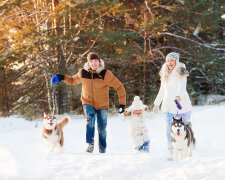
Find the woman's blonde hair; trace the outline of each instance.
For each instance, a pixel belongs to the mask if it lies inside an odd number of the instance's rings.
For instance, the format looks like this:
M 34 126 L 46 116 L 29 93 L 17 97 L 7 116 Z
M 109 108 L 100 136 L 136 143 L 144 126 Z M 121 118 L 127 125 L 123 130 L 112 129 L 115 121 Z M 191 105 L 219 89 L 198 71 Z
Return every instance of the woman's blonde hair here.
M 173 73 L 174 72 L 176 77 L 179 78 L 183 77 L 184 76 L 188 76 L 189 74 L 184 63 L 177 62 L 175 68 L 173 69 Z M 170 76 L 169 70 L 165 62 L 162 66 L 162 67 L 159 73 L 161 81 L 162 82 L 166 83 L 168 82 L 169 74 Z
M 159 73 L 161 81 L 164 82 L 168 82 L 169 72 L 169 70 L 165 62 L 162 66 L 162 67 Z

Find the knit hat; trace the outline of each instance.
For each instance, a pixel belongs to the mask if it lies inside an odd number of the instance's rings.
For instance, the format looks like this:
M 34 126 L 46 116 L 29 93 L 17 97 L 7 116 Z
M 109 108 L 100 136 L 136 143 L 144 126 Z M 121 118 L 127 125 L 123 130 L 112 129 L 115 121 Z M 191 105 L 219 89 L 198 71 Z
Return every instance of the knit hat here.
M 180 54 L 175 52 L 173 52 L 169 53 L 166 57 L 166 61 L 168 58 L 173 58 L 177 61 L 175 62 L 179 62 Z
M 95 53 L 92 52 L 88 54 L 87 58 L 88 62 L 95 59 L 99 60 L 100 63 L 100 57 Z
M 141 101 L 139 96 L 135 96 L 131 106 L 130 105 L 129 110 L 133 111 L 134 110 L 144 110 L 147 106 L 142 103 L 142 101 Z

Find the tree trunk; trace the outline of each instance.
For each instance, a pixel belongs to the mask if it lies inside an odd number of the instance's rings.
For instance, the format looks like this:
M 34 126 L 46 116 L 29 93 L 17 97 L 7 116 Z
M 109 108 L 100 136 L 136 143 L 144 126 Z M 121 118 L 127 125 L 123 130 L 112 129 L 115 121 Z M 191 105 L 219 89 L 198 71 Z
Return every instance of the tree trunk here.
M 48 68 L 46 66 L 44 70 L 46 82 L 47 93 L 48 103 L 49 111 L 52 112 L 52 108 L 53 102 L 52 97 L 50 91 L 51 93 L 50 88 L 51 90 L 50 81 L 50 77 L 48 72 Z
M 9 110 L 10 112 L 8 97 L 8 92 L 7 94 L 8 89 L 7 89 L 8 87 L 6 82 L 5 73 L 4 67 L 0 67 L 0 85 L 1 87 L 0 92 L 2 95 L 2 97 L 0 97 L 1 99 L 0 110 L 2 111 L 2 115 L 5 116 L 9 116 Z
M 67 95 L 68 97 L 67 86 L 63 83 L 61 83 L 58 89 L 58 93 L 59 97 L 58 102 L 58 109 L 59 107 L 58 113 L 61 114 L 67 113 Z M 57 48 L 58 64 L 58 72 L 61 74 L 67 74 L 66 61 L 65 59 L 63 46 L 60 44 L 60 40 L 59 39 Z M 63 36 L 63 29 L 61 26 L 61 22 L 62 18 L 61 18 L 58 16 L 57 16 L 55 21 L 56 23 L 56 34 L 59 38 L 62 34 Z M 54 0 L 54 9 L 53 7 L 54 11 L 59 4 L 59 0 Z
M 67 87 L 65 83 L 61 83 L 58 89 L 59 101 L 58 99 L 59 114 L 67 113 L 67 100 L 68 94 Z M 58 55 L 59 64 L 58 69 L 59 73 L 62 74 L 66 74 L 67 70 L 66 67 L 66 63 L 64 55 Z M 60 52 L 60 50 L 57 51 Z
M 147 87 L 146 82 L 146 61 L 147 45 L 147 33 L 145 29 L 144 36 L 144 54 L 143 69 L 143 83 L 144 87 L 143 88 L 144 92 L 143 93 L 143 102 L 146 103 L 146 94 L 147 90 L 146 85 Z M 144 18 L 145 24 L 147 23 L 146 12 L 144 12 Z

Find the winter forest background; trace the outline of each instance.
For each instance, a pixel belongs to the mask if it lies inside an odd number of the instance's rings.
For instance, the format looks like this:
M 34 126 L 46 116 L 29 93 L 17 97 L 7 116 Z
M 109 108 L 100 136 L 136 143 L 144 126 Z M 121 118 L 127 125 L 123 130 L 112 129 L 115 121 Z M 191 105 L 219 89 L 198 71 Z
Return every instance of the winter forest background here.
M 128 105 L 135 95 L 139 95 L 143 101 L 151 107 L 160 85 L 159 71 L 164 61 L 167 53 L 174 51 L 181 53 L 181 62 L 185 63 L 190 74 L 187 88 L 192 100 L 193 105 L 200 103 L 200 98 L 209 95 L 225 95 L 225 43 L 224 39 L 225 21 L 225 12 L 224 1 L 220 0 L 113 0 L 29 0 L 0 0 L 0 116 L 8 116 L 14 114 L 20 114 L 28 119 L 39 117 L 45 112 L 51 111 L 53 102 L 53 87 L 50 82 L 51 77 L 58 73 L 74 76 L 86 61 L 86 57 L 89 52 L 97 52 L 105 62 L 106 68 L 111 70 L 116 77 L 124 84 L 127 94 Z M 59 114 L 66 113 L 82 113 L 82 108 L 80 100 L 81 86 L 68 86 L 60 82 L 57 86 L 57 110 Z M 110 89 L 110 105 L 112 111 L 118 106 L 118 99 L 115 91 Z

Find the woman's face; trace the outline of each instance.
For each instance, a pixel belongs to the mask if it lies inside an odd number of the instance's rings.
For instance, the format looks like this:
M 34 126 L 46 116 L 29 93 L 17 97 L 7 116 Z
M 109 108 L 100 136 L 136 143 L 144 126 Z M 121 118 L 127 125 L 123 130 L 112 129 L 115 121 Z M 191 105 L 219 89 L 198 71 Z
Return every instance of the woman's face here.
M 175 68 L 176 64 L 176 60 L 174 58 L 170 57 L 168 59 L 167 57 L 166 63 L 169 70 L 173 70 Z
M 98 59 L 92 59 L 94 60 L 90 60 L 89 63 L 90 66 L 92 70 L 96 70 L 98 67 L 100 63 Z

